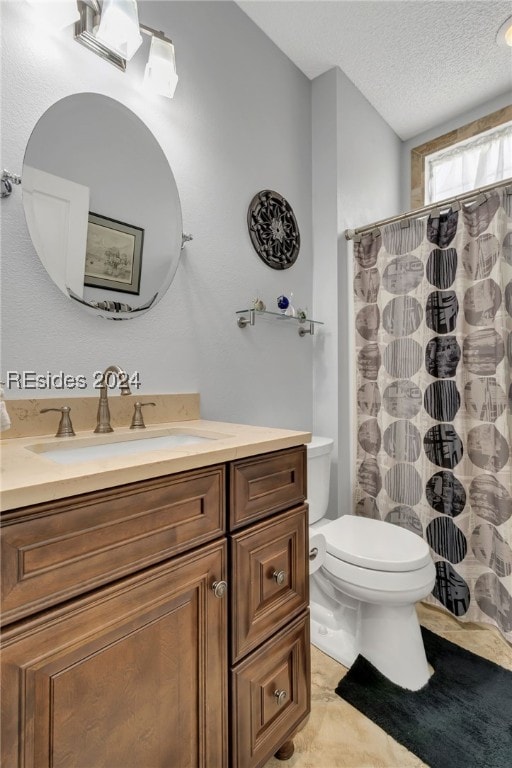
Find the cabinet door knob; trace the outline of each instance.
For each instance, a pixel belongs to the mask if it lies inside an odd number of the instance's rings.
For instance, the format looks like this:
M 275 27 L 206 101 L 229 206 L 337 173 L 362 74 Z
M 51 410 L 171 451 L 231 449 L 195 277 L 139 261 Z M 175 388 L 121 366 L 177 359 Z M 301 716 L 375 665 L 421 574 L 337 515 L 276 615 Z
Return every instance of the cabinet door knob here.
M 278 706 L 282 706 L 286 700 L 287 700 L 288 696 L 287 692 L 284 690 L 278 690 L 278 689 L 274 691 L 274 697 L 276 698 L 277 704 Z
M 215 581 L 212 585 L 212 589 L 216 598 L 222 598 L 226 595 L 227 589 L 227 582 L 223 580 L 221 581 Z
M 278 585 L 282 585 L 285 583 L 286 577 L 286 573 L 283 569 L 279 571 L 275 571 L 272 573 L 272 577 L 276 582 Z

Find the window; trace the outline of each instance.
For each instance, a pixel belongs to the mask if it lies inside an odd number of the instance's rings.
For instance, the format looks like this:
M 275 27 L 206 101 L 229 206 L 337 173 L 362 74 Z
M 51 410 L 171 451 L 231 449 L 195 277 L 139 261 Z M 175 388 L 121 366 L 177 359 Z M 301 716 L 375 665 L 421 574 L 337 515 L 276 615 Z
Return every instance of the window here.
M 457 143 L 448 148 L 437 151 L 425 157 L 424 189 L 426 205 L 504 180 L 512 177 L 512 121 L 504 125 L 479 134 L 475 137 Z
M 474 151 L 478 151 L 480 139 L 485 144 L 494 132 L 509 131 L 512 123 L 512 105 L 511 105 L 427 142 L 411 150 L 411 209 L 419 208 L 437 200 L 462 194 L 463 187 L 453 189 L 450 172 L 444 171 L 445 181 L 440 192 L 441 183 L 430 181 L 430 170 L 427 166 L 427 157 L 437 161 L 437 171 L 443 175 L 442 155 L 453 150 L 458 153 L 460 147 L 467 151 L 473 139 L 476 143 Z M 503 154 L 507 153 L 508 160 L 499 161 L 504 175 L 501 178 L 505 179 L 512 176 L 510 168 L 510 159 L 512 136 L 511 132 L 499 136 L 492 152 L 500 156 L 499 144 Z M 463 188 L 467 191 L 502 179 L 495 177 L 485 181 L 465 180 L 471 186 Z M 455 155 L 449 158 L 445 156 L 443 160 L 471 167 L 466 161 L 456 160 Z M 451 191 L 446 191 L 446 179 L 450 181 Z M 428 186 L 439 188 L 437 197 L 435 190 L 427 190 Z M 486 153 L 489 158 L 496 156 Z M 425 196 L 426 190 L 429 196 Z M 466 175 L 470 172 L 466 170 Z

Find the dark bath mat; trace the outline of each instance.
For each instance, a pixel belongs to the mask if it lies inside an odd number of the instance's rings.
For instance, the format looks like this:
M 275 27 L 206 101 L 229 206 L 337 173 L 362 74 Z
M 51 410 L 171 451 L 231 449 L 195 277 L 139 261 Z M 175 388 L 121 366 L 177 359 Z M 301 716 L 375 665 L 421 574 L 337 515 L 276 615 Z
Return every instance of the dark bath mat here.
M 446 640 L 422 627 L 427 658 L 435 671 L 425 687 L 415 692 L 406 690 L 389 681 L 362 656 L 358 656 L 352 667 L 336 688 L 336 693 L 373 721 L 432 768 L 512 768 L 512 673 L 501 667 Z

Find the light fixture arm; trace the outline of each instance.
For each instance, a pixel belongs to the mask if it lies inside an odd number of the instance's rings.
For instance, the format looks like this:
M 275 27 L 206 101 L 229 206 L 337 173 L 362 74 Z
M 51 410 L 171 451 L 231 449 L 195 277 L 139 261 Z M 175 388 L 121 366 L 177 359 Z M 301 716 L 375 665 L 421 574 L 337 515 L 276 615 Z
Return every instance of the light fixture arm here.
M 101 13 L 101 9 L 98 0 L 81 0 L 84 4 L 89 6 L 96 15 Z
M 172 39 L 168 38 L 165 33 L 152 28 L 142 24 L 139 24 L 140 30 L 145 34 L 152 37 L 156 37 L 161 40 L 168 43 L 172 43 Z
M 172 43 L 172 40 L 167 37 L 163 31 L 160 31 L 139 23 L 139 27 L 141 31 L 150 36 L 155 36 L 167 42 Z M 101 9 L 100 5 L 99 0 L 81 0 L 82 4 L 89 6 L 95 15 L 101 15 Z

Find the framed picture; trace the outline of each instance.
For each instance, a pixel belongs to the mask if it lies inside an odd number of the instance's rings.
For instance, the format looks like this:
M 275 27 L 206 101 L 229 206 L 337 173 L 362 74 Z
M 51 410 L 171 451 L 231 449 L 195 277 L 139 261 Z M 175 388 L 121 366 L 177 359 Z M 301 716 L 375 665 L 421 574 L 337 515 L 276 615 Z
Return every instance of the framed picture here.
M 90 212 L 88 218 L 88 224 L 84 281 L 83 285 L 138 295 L 140 294 L 140 285 L 144 230 L 129 224 L 112 219 Z

